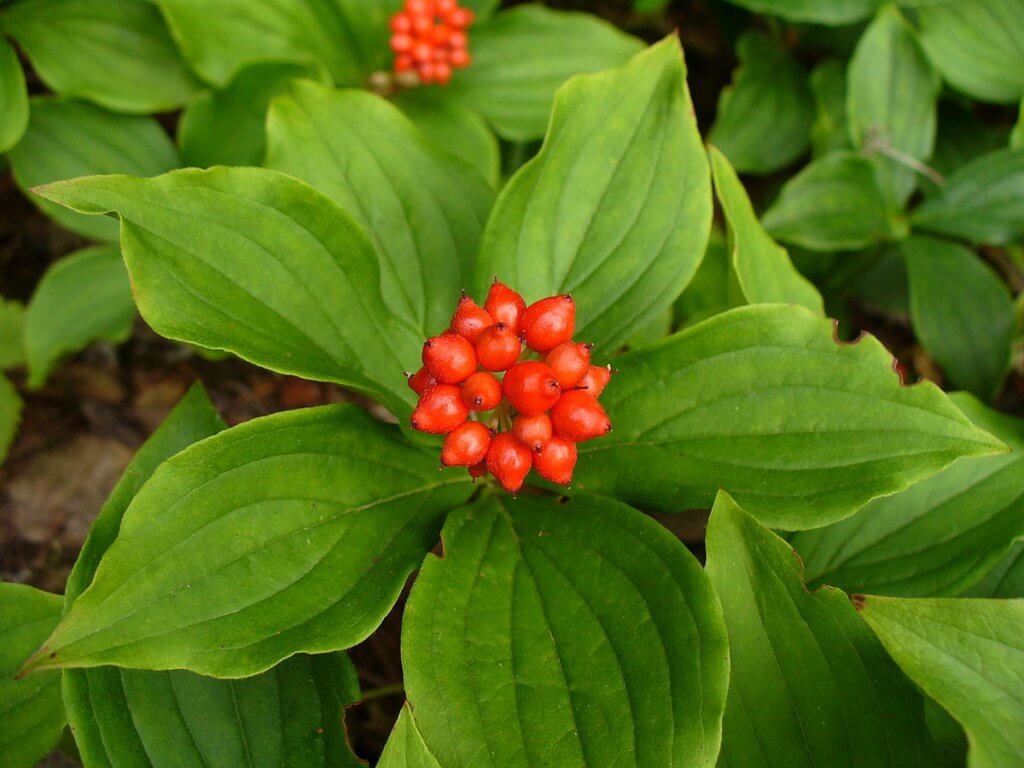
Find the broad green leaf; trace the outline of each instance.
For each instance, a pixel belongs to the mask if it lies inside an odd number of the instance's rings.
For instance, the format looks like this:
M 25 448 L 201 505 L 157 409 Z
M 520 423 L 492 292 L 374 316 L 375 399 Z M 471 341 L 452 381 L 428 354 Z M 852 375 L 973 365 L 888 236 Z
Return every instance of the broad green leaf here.
M 659 315 L 654 317 L 646 324 L 637 329 L 627 342 L 627 347 L 634 349 L 661 341 L 671 333 L 674 321 L 674 307 L 669 307 Z
M 1018 120 L 1012 132 L 1010 140 L 1010 146 L 1014 149 L 1024 149 L 1024 101 L 1022 99 Z
M 476 112 L 451 100 L 438 98 L 430 89 L 417 88 L 398 93 L 391 99 L 416 125 L 425 135 L 439 147 L 470 163 L 492 186 L 497 187 L 501 173 L 501 159 L 499 143 L 484 118 Z
M 1008 554 L 983 578 L 965 594 L 974 597 L 1011 598 L 1024 597 L 1024 541 L 1016 543 Z
M 1024 600 L 930 599 L 906 599 L 871 596 L 863 599 L 860 614 L 869 623 L 892 657 L 915 682 L 965 727 L 970 745 L 968 768 L 1010 768 L 1024 763 L 1024 701 L 1020 698 L 1024 685 Z
M 712 212 L 709 168 L 693 114 L 678 38 L 672 37 L 640 54 L 619 69 L 573 80 L 559 92 L 548 135 L 540 153 L 517 173 L 500 196 L 488 225 L 474 283 L 477 293 L 483 295 L 494 275 L 520 290 L 528 302 L 559 293 L 573 293 L 577 304 L 576 336 L 597 344 L 596 357 L 615 350 L 639 327 L 670 305 L 693 276 L 706 245 Z
M 790 164 L 806 152 L 809 146 L 811 125 L 814 119 L 814 103 L 806 72 L 777 41 L 760 32 L 748 32 L 736 43 L 740 66 L 734 73 L 732 85 L 723 90 L 719 100 L 715 121 L 708 136 L 708 141 L 722 151 L 737 170 L 743 173 L 764 174 L 776 171 Z
M 966 240 L 973 243 L 1005 245 L 1024 237 L 1024 149 L 1006 149 L 988 153 L 960 168 L 949 177 L 945 186 L 938 195 L 926 201 L 913 212 L 912 222 L 916 228 Z
M 56 746 L 66 721 L 61 696 L 59 672 L 49 672 L 19 680 L 14 677 L 21 664 L 53 629 L 60 617 L 61 598 L 26 585 L 0 582 L 0 768 L 30 768 Z
M 957 0 L 920 8 L 917 12 L 921 43 L 935 66 L 950 85 L 976 99 L 1005 103 L 1016 102 L 1024 93 L 1024 5 L 1017 0 Z
M 901 244 L 908 270 L 913 328 L 918 339 L 939 364 L 954 387 L 967 390 L 987 401 L 992 401 L 1000 390 L 1010 365 L 1012 344 L 1016 330 L 1015 308 L 1010 290 L 999 275 L 968 248 L 948 241 L 915 236 Z
M 256 63 L 243 69 L 223 90 L 207 93 L 193 100 L 184 111 L 178 129 L 178 141 L 181 148 L 182 164 L 186 166 L 205 168 L 217 165 L 262 166 L 266 153 L 266 126 L 267 110 L 272 99 L 286 90 L 289 83 L 295 78 L 315 76 L 315 68 L 309 65 L 284 62 Z
M 847 112 L 852 143 L 877 162 L 881 186 L 894 207 L 903 207 L 917 185 L 919 171 L 913 167 L 932 156 L 936 136 L 937 102 L 941 81 L 922 49 L 915 32 L 895 7 L 890 5 L 883 8 L 861 38 L 850 62 Z
M 922 698 L 889 658 L 843 592 L 829 587 L 812 593 L 805 588 L 798 559 L 789 545 L 746 513 L 725 492 L 718 495 L 707 529 L 707 573 L 720 599 L 729 633 L 731 672 L 719 768 L 769 766 L 790 768 L 849 765 L 933 768 L 934 763 Z
M 953 401 L 975 424 L 1001 439 L 1014 452 L 1004 455 L 965 459 L 898 494 L 873 501 L 850 518 L 818 530 L 799 532 L 789 540 L 804 560 L 806 580 L 811 586 L 832 585 L 850 592 L 923 597 L 958 595 L 992 568 L 1006 555 L 1015 537 L 1024 536 L 1024 421 L 987 409 L 968 394 L 954 394 Z
M 24 308 L 19 302 L 6 300 L 0 297 L 0 369 L 6 369 L 20 365 L 25 361 L 24 347 L 22 339 L 24 320 Z
M 4 28 L 26 53 L 40 77 L 52 90 L 63 96 L 85 99 L 117 112 L 144 113 L 172 110 L 184 104 L 198 91 L 200 84 L 184 63 L 156 6 L 145 0 L 19 0 L 4 15 Z
M 461 289 L 467 286 L 494 194 L 486 181 L 465 163 L 436 148 L 394 105 L 377 96 L 358 90 L 337 90 L 301 80 L 274 102 L 269 113 L 267 167 L 301 178 L 329 196 L 356 219 L 371 237 L 381 258 L 381 291 L 389 310 L 418 330 L 421 339 L 447 329 Z
M 615 428 L 608 436 L 581 445 L 574 489 L 606 493 L 643 508 L 671 511 L 710 506 L 718 489 L 724 489 L 765 525 L 787 529 L 813 528 L 847 517 L 873 498 L 894 493 L 934 474 L 961 456 L 990 455 L 1006 448 L 972 423 L 930 382 L 904 388 L 893 370 L 893 358 L 875 338 L 867 335 L 855 344 L 836 343 L 832 323 L 798 306 L 756 305 L 729 310 L 675 334 L 663 343 L 616 358 L 618 372 L 601 397 Z
M 819 158 L 806 167 L 784 185 L 776 201 L 763 216 L 763 223 L 767 231 L 777 239 L 816 251 L 860 250 L 881 241 L 901 237 L 906 226 L 897 220 L 888 206 L 874 164 L 866 157 L 845 152 L 837 152 Z
M 28 128 L 22 140 L 9 156 L 16 183 L 25 191 L 56 181 L 94 174 L 125 173 L 142 176 L 153 176 L 177 167 L 179 160 L 174 146 L 159 124 L 153 118 L 118 115 L 85 103 L 45 98 L 36 98 L 31 101 L 31 114 Z M 29 198 L 46 214 L 71 231 L 96 240 L 117 241 L 117 224 L 113 221 L 84 216 L 30 193 Z
M 49 268 L 38 285 L 25 314 L 24 340 L 29 373 L 28 385 L 33 388 L 42 386 L 62 355 L 80 350 L 97 340 L 124 341 L 130 336 L 135 312 L 128 276 L 118 246 L 98 246 L 85 249 L 62 259 Z
M 364 640 L 390 610 L 408 576 L 435 543 L 445 512 L 466 499 L 473 488 L 465 472 L 438 473 L 436 451 L 415 448 L 401 439 L 397 428 L 380 424 L 356 406 L 331 406 L 283 413 L 251 421 L 196 444 L 161 465 L 127 509 L 116 542 L 109 548 L 93 580 L 28 667 L 91 667 L 109 665 L 153 669 L 185 669 L 222 678 L 256 674 L 295 653 L 341 650 Z
M 415 399 L 401 372 L 417 364 L 421 339 L 411 327 L 388 314 L 380 297 L 378 256 L 359 224 L 329 199 L 302 182 L 270 170 L 220 167 L 206 171 L 184 170 L 147 180 L 123 176 L 92 177 L 48 186 L 40 192 L 50 199 L 86 213 L 116 212 L 121 218 L 122 250 L 132 281 L 135 298 L 142 316 L 159 334 L 210 349 L 224 349 L 272 370 L 344 384 L 374 395 L 396 414 L 404 414 Z
M 23 405 L 22 401 L 15 387 L 4 375 L 0 373 L 0 464 L 6 456 L 16 434 L 20 422 Z
M 588 14 L 559 12 L 536 5 L 525 5 L 498 14 L 473 26 L 470 33 L 471 66 L 455 73 L 451 85 L 440 95 L 480 112 L 503 138 L 514 141 L 525 141 L 540 138 L 547 127 L 555 93 L 564 82 L 574 75 L 602 70 L 620 65 L 642 48 L 640 41 L 625 34 L 606 22 Z
M 25 77 L 15 49 L 4 39 L 0 36 L 0 153 L 5 152 L 17 144 L 27 127 L 29 114 L 29 104 Z
M 811 139 L 814 157 L 819 157 L 833 152 L 851 149 L 847 108 L 847 98 L 848 88 L 845 62 L 835 59 L 828 59 L 812 71 L 809 80 L 815 103 L 815 117 L 811 130 Z
M 818 314 L 824 314 L 823 301 L 816 288 L 795 269 L 786 250 L 773 241 L 762 227 L 741 182 L 726 156 L 713 146 L 710 151 L 711 163 L 716 192 L 727 223 L 732 270 L 744 296 L 749 303 L 789 303 L 801 305 Z
M 428 750 L 418 729 L 409 705 L 405 704 L 391 733 L 377 768 L 441 768 L 438 762 Z
M 729 2 L 760 14 L 781 17 L 793 22 L 807 22 L 830 25 L 843 25 L 861 20 L 871 15 L 883 0 L 728 0 Z
M 678 325 L 693 324 L 732 307 L 745 303 L 742 298 L 734 295 L 737 291 L 732 275 L 731 258 L 726 237 L 718 227 L 713 227 L 706 251 L 699 267 L 692 280 L 674 304 L 674 311 Z
M 664 528 L 638 511 L 608 499 L 586 496 L 563 505 L 551 498 L 501 496 L 451 514 L 444 531 L 445 557 L 428 557 L 413 588 L 403 621 L 402 653 L 406 690 L 425 745 L 444 768 L 555 766 L 562 768 L 678 768 L 715 765 L 727 686 L 728 650 L 718 601 L 696 559 Z

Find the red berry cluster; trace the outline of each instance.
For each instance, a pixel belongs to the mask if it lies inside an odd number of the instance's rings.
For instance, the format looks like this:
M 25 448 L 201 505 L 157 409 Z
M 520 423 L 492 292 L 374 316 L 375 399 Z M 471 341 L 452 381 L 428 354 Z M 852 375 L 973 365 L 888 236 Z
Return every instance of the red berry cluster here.
M 410 422 L 415 430 L 446 435 L 440 459 L 445 466 L 466 466 L 474 478 L 490 472 L 511 494 L 519 490 L 531 468 L 548 481 L 568 486 L 577 460 L 577 443 L 605 435 L 611 428 L 611 422 L 597 399 L 612 376 L 610 368 L 590 364 L 591 345 L 572 342 L 575 325 L 575 303 L 570 295 L 548 297 L 528 306 L 518 292 L 495 280 L 483 308 L 464 294 L 445 333 L 427 340 L 422 350 L 423 368 L 409 376 L 409 385 L 421 397 Z
M 457 0 L 406 0 L 405 9 L 391 18 L 392 36 L 389 43 L 395 54 L 394 69 L 395 73 L 416 72 L 422 84 L 437 83 L 445 86 L 450 81 L 453 69 L 463 68 L 469 65 L 471 58 L 467 50 L 468 40 L 466 31 L 474 19 L 473 10 L 459 6 Z

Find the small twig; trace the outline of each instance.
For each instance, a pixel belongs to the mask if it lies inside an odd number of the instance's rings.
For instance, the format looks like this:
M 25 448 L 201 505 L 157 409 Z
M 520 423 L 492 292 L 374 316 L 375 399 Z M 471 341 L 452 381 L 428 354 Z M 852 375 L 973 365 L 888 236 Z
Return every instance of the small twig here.
M 377 699 L 404 693 L 404 683 L 397 683 L 369 690 L 362 693 L 361 700 L 363 702 L 371 701 Z
M 893 147 L 886 137 L 876 131 L 870 131 L 862 147 L 864 154 L 869 155 L 878 152 L 928 178 L 939 186 L 945 186 L 946 178 L 932 167 Z

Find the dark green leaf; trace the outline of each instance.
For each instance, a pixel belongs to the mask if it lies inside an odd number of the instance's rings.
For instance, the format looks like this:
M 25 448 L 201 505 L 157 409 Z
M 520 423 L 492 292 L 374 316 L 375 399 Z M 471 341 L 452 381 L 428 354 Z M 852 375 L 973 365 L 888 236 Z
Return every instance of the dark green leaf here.
M 548 136 L 541 152 L 518 172 L 499 198 L 488 225 L 475 280 L 476 293 L 483 294 L 494 275 L 518 288 L 528 301 L 570 291 L 577 300 L 577 337 L 596 343 L 598 356 L 620 347 L 633 331 L 670 306 L 694 274 L 706 245 L 712 209 L 708 163 L 694 119 L 678 39 L 673 37 L 643 52 L 619 69 L 574 80 L 559 92 Z
M 754 12 L 772 16 L 778 16 L 796 22 L 807 22 L 831 25 L 848 24 L 869 17 L 883 0 L 727 0 L 730 2 Z
M 732 276 L 731 259 L 726 237 L 719 228 L 713 227 L 706 251 L 699 267 L 692 280 L 674 304 L 674 311 L 679 325 L 693 324 L 732 307 L 744 303 L 742 298 L 732 295 L 737 292 Z
M 797 306 L 757 305 L 729 310 L 682 331 L 662 343 L 615 359 L 619 371 L 601 397 L 615 428 L 609 436 L 581 445 L 574 488 L 608 493 L 641 507 L 672 511 L 709 506 L 721 487 L 766 525 L 788 529 L 812 528 L 846 517 L 873 498 L 893 493 L 939 471 L 959 457 L 990 454 L 1005 449 L 999 441 L 976 427 L 931 383 L 901 387 L 891 354 L 870 335 L 855 344 L 836 343 L 831 322 Z
M 377 768 L 441 768 L 438 763 L 428 750 L 418 729 L 410 708 L 407 703 L 402 709 L 386 745 Z
M 0 373 L 0 463 L 5 458 L 16 434 L 20 422 L 23 403 L 14 386 L 4 375 Z
M 29 106 L 26 82 L 16 51 L 5 39 L 0 38 L 0 153 L 6 152 L 18 143 L 28 124 Z
M 24 308 L 19 302 L 6 300 L 0 297 L 0 369 L 11 368 L 22 364 L 25 359 L 23 340 Z
M 1008 554 L 982 579 L 965 594 L 975 597 L 1008 598 L 1017 598 L 1024 597 L 1024 541 L 1016 543 Z
M 811 593 L 804 587 L 799 561 L 787 543 L 762 526 L 724 493 L 718 495 L 707 530 L 707 572 L 721 601 L 729 633 L 731 672 L 719 768 L 770 766 L 877 766 L 933 768 L 933 755 L 921 697 L 890 660 L 842 591 L 830 588 Z
M 1022 100 L 1018 120 L 1011 135 L 1010 142 L 1010 146 L 1015 149 L 1024 149 L 1024 100 Z
M 412 591 L 403 623 L 403 664 L 407 692 L 425 744 L 445 768 L 522 766 L 668 768 L 712 765 L 718 751 L 727 684 L 728 651 L 719 605 L 698 562 L 668 531 L 634 509 L 599 497 L 583 497 L 562 505 L 549 498 L 503 496 L 451 514 L 444 531 L 445 558 L 429 557 Z
M 970 104 L 966 106 L 950 102 L 940 103 L 938 133 L 934 153 L 928 165 L 942 177 L 948 176 L 961 167 L 987 153 L 1006 147 L 1009 141 L 1006 127 L 995 124 L 974 112 Z M 929 177 L 922 180 L 923 191 L 928 197 L 940 193 L 946 179 Z
M 815 157 L 851 148 L 847 110 L 847 80 L 845 63 L 837 59 L 828 59 L 813 70 L 810 76 L 810 86 L 813 93 L 816 107 L 816 115 L 811 130 L 811 140 Z

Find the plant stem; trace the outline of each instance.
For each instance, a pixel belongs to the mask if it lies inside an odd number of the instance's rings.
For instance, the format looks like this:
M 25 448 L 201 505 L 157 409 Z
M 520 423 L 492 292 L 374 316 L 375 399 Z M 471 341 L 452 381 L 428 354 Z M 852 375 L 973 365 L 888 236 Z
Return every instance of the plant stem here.
M 361 701 L 364 702 L 399 694 L 404 693 L 404 683 L 398 683 L 371 689 L 362 693 Z

